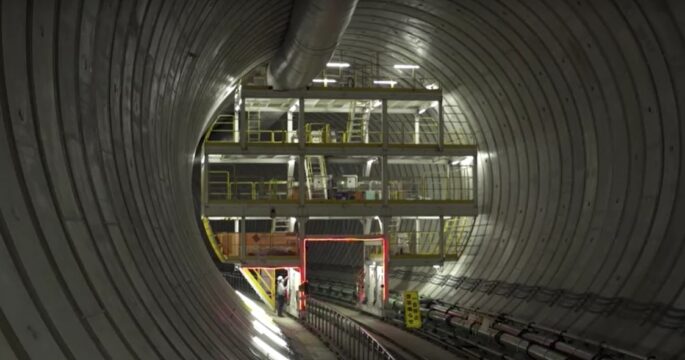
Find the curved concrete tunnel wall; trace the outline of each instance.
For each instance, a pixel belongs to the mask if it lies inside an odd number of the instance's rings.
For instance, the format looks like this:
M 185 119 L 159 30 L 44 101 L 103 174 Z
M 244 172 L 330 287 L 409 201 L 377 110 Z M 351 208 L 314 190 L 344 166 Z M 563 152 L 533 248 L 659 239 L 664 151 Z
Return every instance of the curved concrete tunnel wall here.
M 684 245 L 685 191 L 683 184 L 683 107 L 685 99 L 683 3 L 675 1 L 522 1 L 487 2 L 475 1 L 361 1 L 340 47 L 346 56 L 361 58 L 374 51 L 393 55 L 397 62 L 417 63 L 439 80 L 448 104 L 456 104 L 465 111 L 479 144 L 480 210 L 466 253 L 459 262 L 447 264 L 438 275 L 433 269 L 406 269 L 391 283 L 393 288 L 421 288 L 424 293 L 462 305 L 500 312 L 647 354 L 670 356 L 684 353 L 683 322 Z
M 0 1 L 0 174 L 0 330 L 0 358 L 60 359 L 64 358 L 163 359 L 253 358 L 251 337 L 256 334 L 246 312 L 213 265 L 201 239 L 191 191 L 191 171 L 196 147 L 209 117 L 244 71 L 269 59 L 281 43 L 290 16 L 290 1 L 135 1 L 113 2 L 83 1 Z
M 279 46 L 288 21 L 290 2 L 258 1 L 124 3 L 113 5 L 61 1 L 59 10 L 41 2 L 3 1 L 1 5 L 0 136 L 0 204 L 1 358 L 21 357 L 42 358 L 245 358 L 245 345 L 249 340 L 244 314 L 207 256 L 192 209 L 191 178 L 192 157 L 205 124 L 237 78 L 254 65 L 268 60 Z M 673 356 L 683 352 L 683 274 L 685 199 L 682 176 L 684 134 L 682 108 L 685 104 L 684 5 L 677 1 L 526 1 L 484 2 L 473 0 L 397 1 L 361 0 L 341 46 L 353 57 L 373 51 L 392 53 L 398 60 L 417 63 L 439 79 L 448 102 L 464 109 L 480 146 L 480 210 L 466 256 L 435 275 L 432 269 L 408 269 L 395 287 L 419 287 L 419 279 L 432 279 L 422 289 L 431 295 L 487 310 L 500 311 L 647 354 Z

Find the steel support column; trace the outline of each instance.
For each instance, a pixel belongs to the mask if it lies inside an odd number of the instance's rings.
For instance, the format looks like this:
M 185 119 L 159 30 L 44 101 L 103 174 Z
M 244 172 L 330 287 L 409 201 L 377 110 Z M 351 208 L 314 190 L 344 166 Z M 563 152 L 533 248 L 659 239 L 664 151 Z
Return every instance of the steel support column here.
M 438 148 L 441 150 L 445 149 L 444 148 L 444 144 L 445 126 L 444 117 L 443 104 L 442 97 L 438 102 Z

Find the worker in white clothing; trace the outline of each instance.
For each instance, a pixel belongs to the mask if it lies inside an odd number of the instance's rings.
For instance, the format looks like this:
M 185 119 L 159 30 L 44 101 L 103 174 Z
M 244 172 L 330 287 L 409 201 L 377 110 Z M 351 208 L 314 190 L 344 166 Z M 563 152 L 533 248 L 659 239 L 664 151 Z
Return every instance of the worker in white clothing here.
M 279 317 L 283 317 L 282 313 L 283 309 L 286 299 L 287 293 L 287 289 L 285 284 L 288 277 L 284 277 L 280 275 L 277 278 L 276 300 L 277 304 L 277 313 Z

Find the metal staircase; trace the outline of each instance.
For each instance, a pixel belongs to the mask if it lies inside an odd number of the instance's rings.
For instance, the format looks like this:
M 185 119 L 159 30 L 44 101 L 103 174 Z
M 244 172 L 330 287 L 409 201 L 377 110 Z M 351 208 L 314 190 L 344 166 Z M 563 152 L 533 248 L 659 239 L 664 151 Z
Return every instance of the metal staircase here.
M 308 200 L 324 199 L 328 199 L 328 178 L 326 168 L 325 157 L 320 155 L 313 155 L 309 156 L 305 156 L 305 170 Z
M 276 303 L 276 270 L 271 268 L 240 268 L 240 271 L 251 286 L 259 296 L 272 310 L 275 309 Z
M 368 143 L 368 127 L 370 116 L 370 111 L 367 111 L 366 107 L 360 112 L 357 111 L 357 101 L 353 101 L 351 105 L 346 128 L 346 134 L 345 143 Z
M 261 132 L 261 113 L 258 111 L 254 112 L 247 112 L 247 126 L 248 142 L 260 142 Z

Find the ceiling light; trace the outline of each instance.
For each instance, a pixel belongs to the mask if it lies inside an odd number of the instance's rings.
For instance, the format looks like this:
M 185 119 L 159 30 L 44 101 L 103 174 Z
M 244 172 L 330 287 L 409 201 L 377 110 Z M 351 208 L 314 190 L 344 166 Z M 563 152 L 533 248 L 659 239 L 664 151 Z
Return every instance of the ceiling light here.
M 313 79 L 312 82 L 317 83 L 322 83 L 326 84 L 330 83 L 334 83 L 338 82 L 334 79 Z
M 425 113 L 427 109 L 428 108 L 422 108 L 418 111 L 418 115 L 419 113 L 420 115 Z
M 413 70 L 421 68 L 417 65 L 409 64 L 396 64 L 395 63 L 394 68 L 399 70 L 404 69 L 409 69 Z
M 346 68 L 350 67 L 350 64 L 345 62 L 329 62 L 328 64 L 327 62 L 327 67 L 334 68 Z
M 439 86 L 435 83 L 431 83 L 433 84 L 429 84 L 424 87 L 428 90 L 435 90 L 439 89 Z
M 389 85 L 393 86 L 397 84 L 397 81 L 391 80 L 374 80 L 373 83 L 379 85 Z

